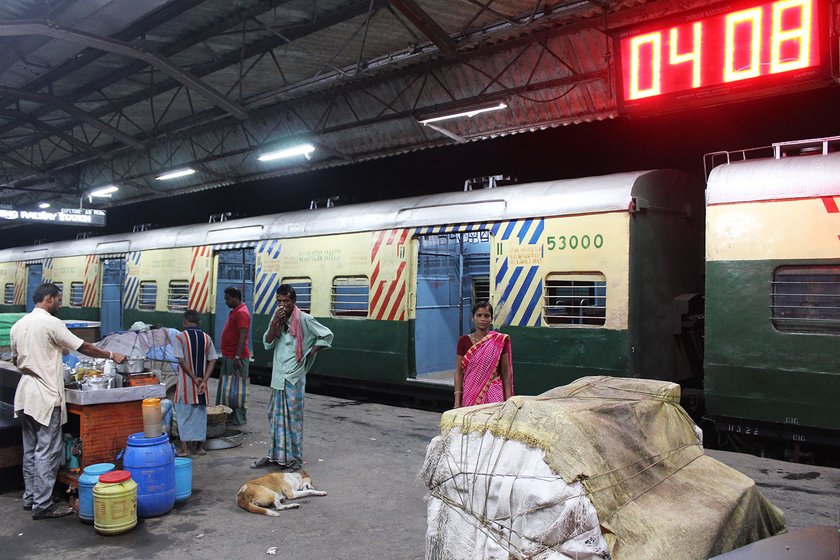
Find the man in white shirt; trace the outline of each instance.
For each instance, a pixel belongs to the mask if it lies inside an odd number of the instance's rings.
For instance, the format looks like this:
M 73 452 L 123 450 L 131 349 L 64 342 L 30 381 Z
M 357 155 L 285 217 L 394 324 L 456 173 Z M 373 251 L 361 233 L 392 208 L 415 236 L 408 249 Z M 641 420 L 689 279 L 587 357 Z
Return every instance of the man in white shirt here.
M 23 441 L 23 475 L 25 486 L 23 497 L 23 509 L 33 511 L 33 520 L 65 516 L 73 512 L 69 505 L 52 502 L 52 493 L 63 452 L 61 427 L 67 420 L 64 392 L 62 350 L 75 350 L 92 357 L 109 358 L 119 363 L 126 361 L 124 355 L 102 350 L 72 334 L 60 319 L 55 316 L 62 305 L 62 293 L 56 284 L 46 283 L 39 286 L 33 294 L 35 309 L 12 326 L 10 331 L 12 359 L 21 371 L 21 378 L 16 391 L 14 403 L 15 416 L 21 418 Z

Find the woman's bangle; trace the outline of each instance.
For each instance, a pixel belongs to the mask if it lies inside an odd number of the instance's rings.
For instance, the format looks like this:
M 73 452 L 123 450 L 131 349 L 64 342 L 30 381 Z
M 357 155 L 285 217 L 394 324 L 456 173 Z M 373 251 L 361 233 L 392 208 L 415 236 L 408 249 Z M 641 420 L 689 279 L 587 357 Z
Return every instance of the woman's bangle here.
M 454 391 L 455 394 L 462 394 L 462 391 Z

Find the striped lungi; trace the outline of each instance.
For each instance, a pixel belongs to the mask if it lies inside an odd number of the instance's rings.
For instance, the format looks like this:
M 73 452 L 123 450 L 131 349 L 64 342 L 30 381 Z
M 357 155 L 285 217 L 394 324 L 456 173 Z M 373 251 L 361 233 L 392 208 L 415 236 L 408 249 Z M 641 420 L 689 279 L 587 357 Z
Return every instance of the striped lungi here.
M 241 369 L 238 374 L 234 369 L 234 360 L 229 358 L 221 358 L 220 376 L 217 388 L 216 403 L 230 407 L 233 411 L 232 415 L 227 419 L 231 423 L 240 425 L 245 424 L 248 392 L 248 376 L 249 364 L 248 360 L 243 360 Z
M 281 465 L 292 466 L 299 466 L 303 464 L 304 418 L 305 378 L 301 378 L 296 384 L 285 383 L 285 390 L 281 391 L 273 389 L 269 402 L 268 411 L 270 444 L 268 457 Z

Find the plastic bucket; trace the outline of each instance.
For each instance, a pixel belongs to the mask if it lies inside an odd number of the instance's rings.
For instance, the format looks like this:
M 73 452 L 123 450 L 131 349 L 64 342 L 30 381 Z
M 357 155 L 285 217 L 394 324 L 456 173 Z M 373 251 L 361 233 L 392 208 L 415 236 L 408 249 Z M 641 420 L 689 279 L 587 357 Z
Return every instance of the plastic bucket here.
M 147 398 L 142 401 L 142 408 L 144 431 L 145 438 L 157 438 L 163 434 L 161 400 L 158 398 Z
M 166 435 L 150 438 L 145 437 L 143 431 L 129 436 L 123 461 L 123 465 L 137 484 L 137 515 L 142 518 L 153 517 L 167 513 L 173 508 L 176 497 L 174 451 Z
M 98 483 L 94 486 L 93 493 L 95 518 L 94 527 L 97 532 L 106 535 L 114 535 L 124 533 L 137 525 L 137 484 L 132 480 L 129 471 L 112 471 L 101 475 Z
M 82 474 L 78 478 L 79 512 L 79 517 L 82 522 L 89 523 L 94 523 L 94 512 L 93 489 L 98 482 L 101 475 L 114 470 L 116 466 L 112 463 L 99 463 L 85 467 Z
M 175 457 L 175 464 L 176 502 L 182 502 L 188 499 L 191 495 L 192 473 L 192 459 L 183 457 Z

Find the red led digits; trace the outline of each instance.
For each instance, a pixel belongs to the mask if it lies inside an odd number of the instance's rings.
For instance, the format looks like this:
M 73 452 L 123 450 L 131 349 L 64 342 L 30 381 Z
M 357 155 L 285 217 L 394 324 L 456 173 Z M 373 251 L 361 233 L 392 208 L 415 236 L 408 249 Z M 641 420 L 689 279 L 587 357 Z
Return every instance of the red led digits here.
M 816 0 L 779 0 L 777 1 L 705 18 L 690 23 L 653 30 L 624 38 L 620 41 L 623 75 L 623 91 L 626 100 L 635 100 L 704 87 L 773 75 L 819 65 L 818 36 L 815 7 Z

